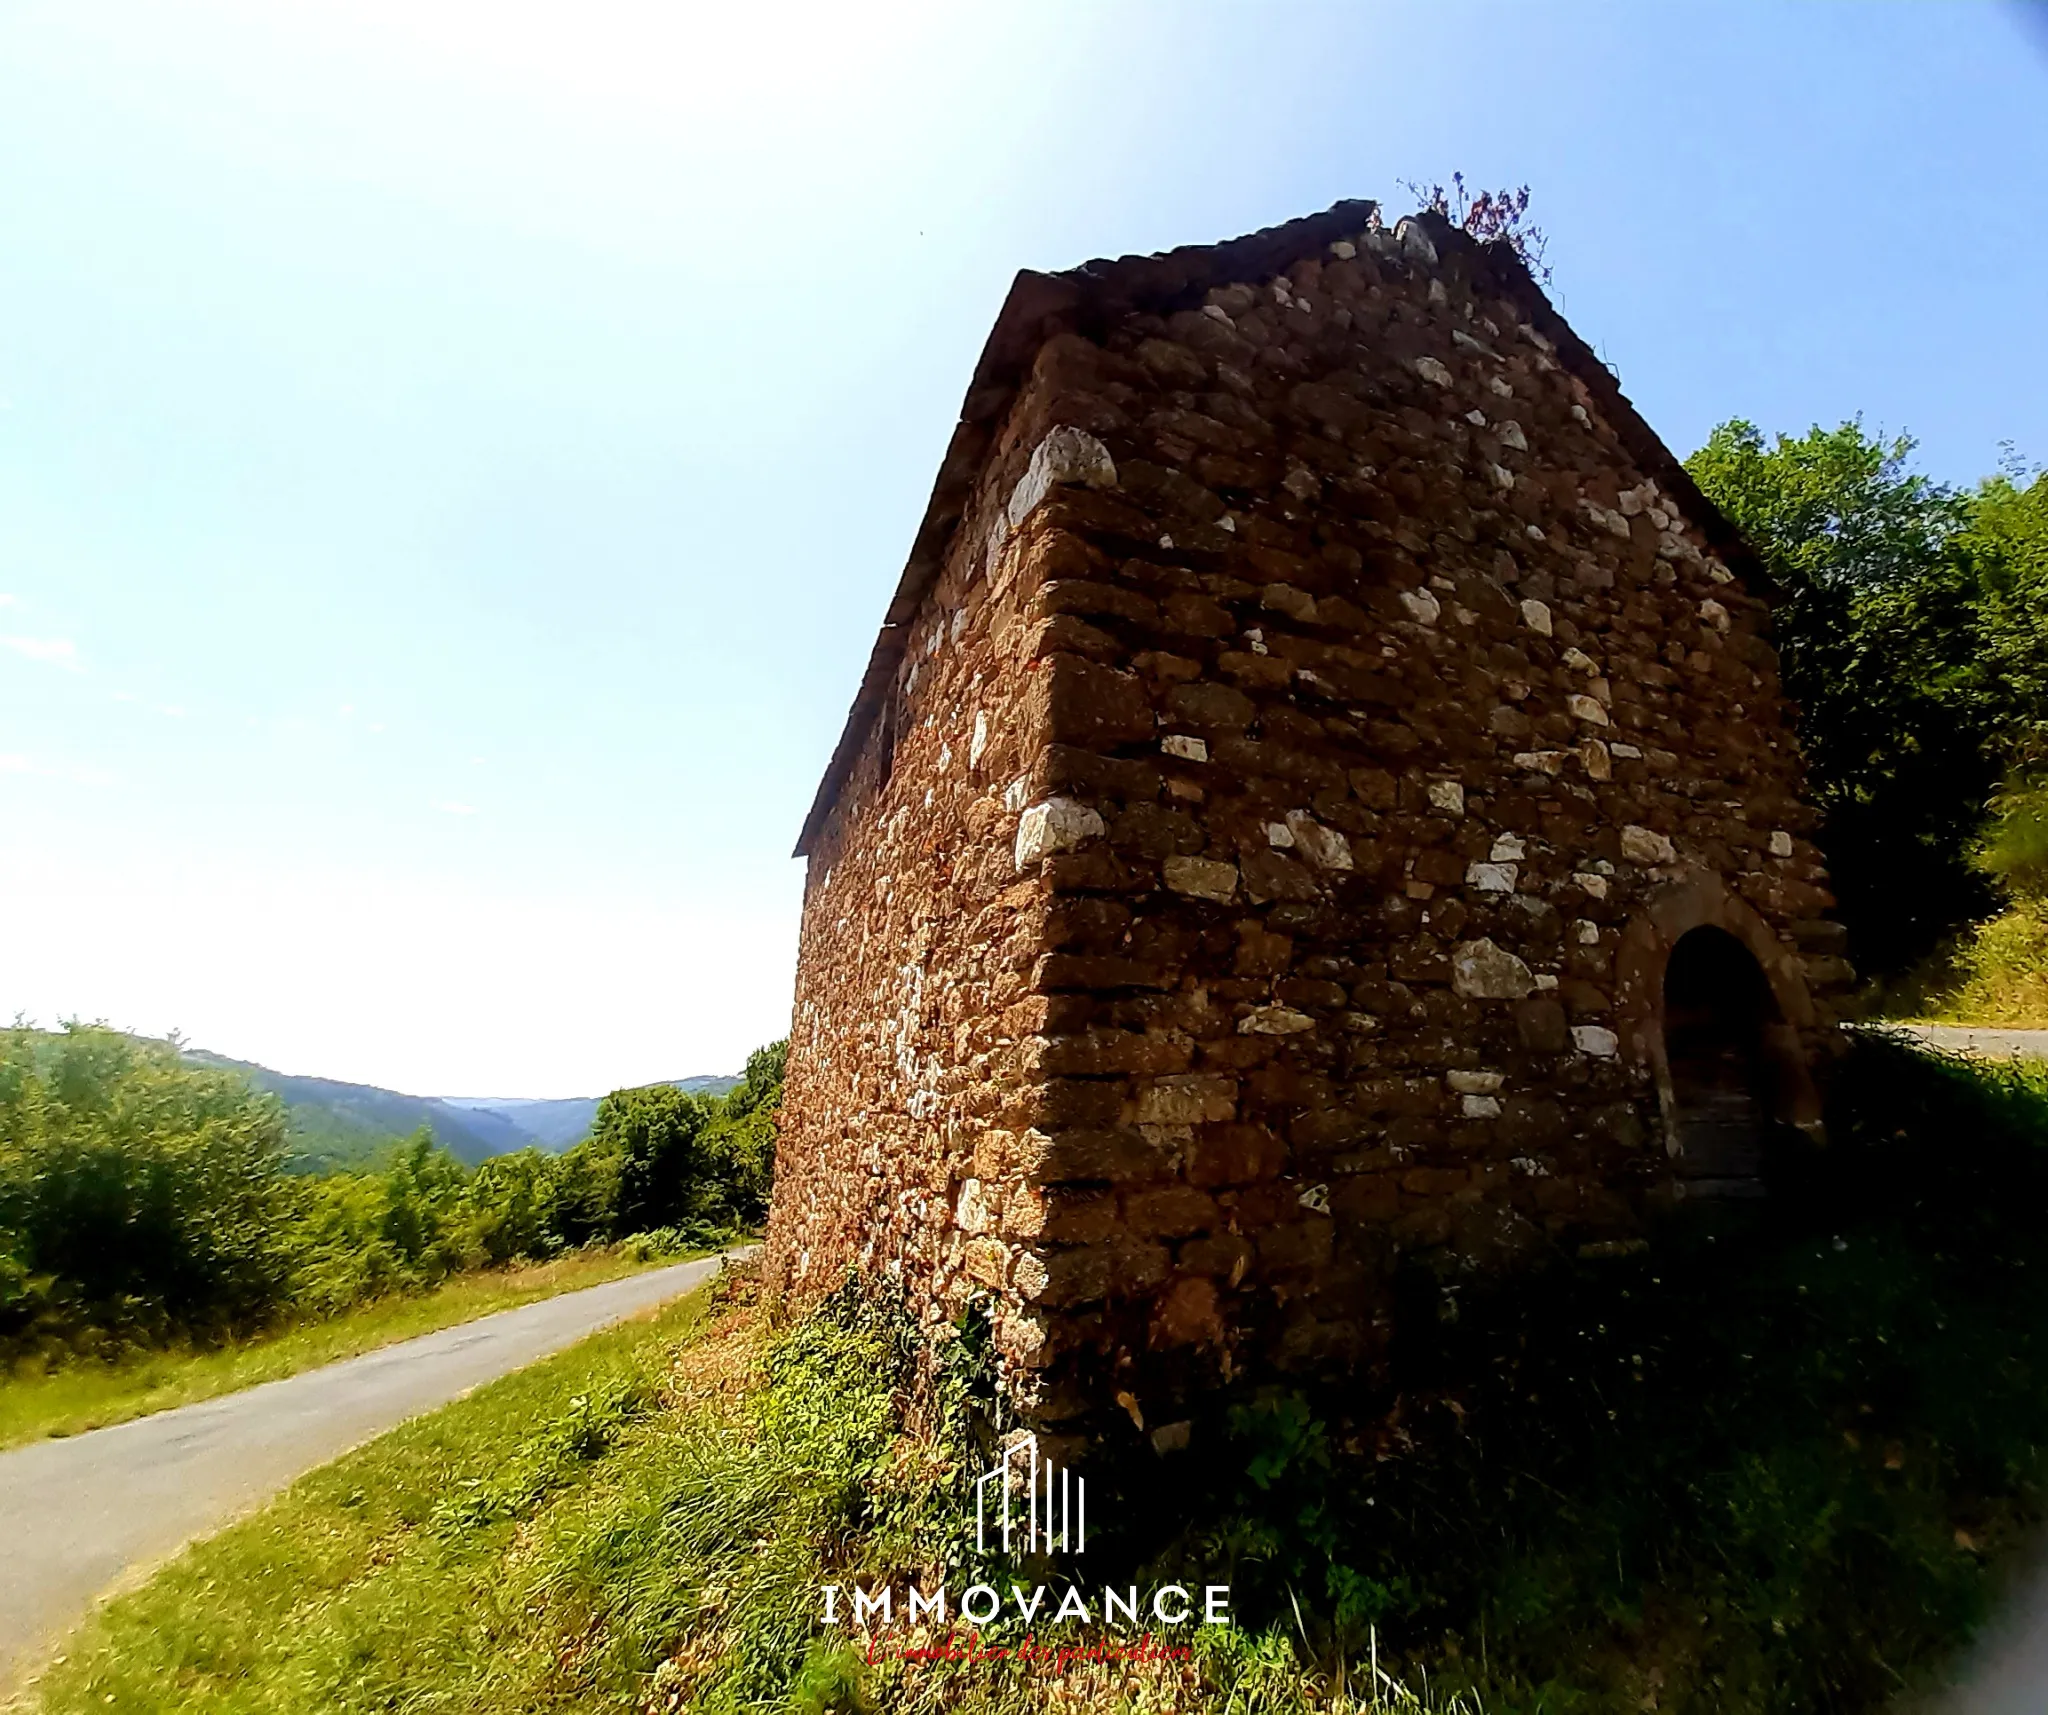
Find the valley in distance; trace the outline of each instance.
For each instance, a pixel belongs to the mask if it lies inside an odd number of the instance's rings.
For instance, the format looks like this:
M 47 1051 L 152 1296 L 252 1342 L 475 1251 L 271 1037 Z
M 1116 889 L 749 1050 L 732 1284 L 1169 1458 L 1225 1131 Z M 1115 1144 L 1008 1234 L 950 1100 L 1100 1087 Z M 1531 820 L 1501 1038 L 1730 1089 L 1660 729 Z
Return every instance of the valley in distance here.
M 241 1073 L 258 1088 L 278 1096 L 288 1111 L 291 1166 L 307 1172 L 367 1165 L 392 1143 L 426 1126 L 441 1147 L 471 1168 L 490 1157 L 533 1148 L 550 1155 L 561 1153 L 588 1135 L 602 1096 L 549 1099 L 418 1096 L 372 1086 L 281 1072 L 204 1050 L 180 1048 L 188 1063 Z M 739 1084 L 738 1076 L 700 1075 L 666 1081 L 689 1094 L 721 1096 Z

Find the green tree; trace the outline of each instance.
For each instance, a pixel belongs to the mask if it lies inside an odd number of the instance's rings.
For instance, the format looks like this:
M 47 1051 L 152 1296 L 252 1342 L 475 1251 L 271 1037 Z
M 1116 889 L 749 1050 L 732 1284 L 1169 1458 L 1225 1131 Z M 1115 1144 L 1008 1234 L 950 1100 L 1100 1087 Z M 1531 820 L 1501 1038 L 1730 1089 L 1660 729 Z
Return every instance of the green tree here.
M 711 1163 L 699 1145 L 710 1119 L 710 1102 L 665 1084 L 614 1091 L 600 1102 L 588 1146 L 594 1153 L 615 1152 L 619 1161 L 617 1231 L 622 1234 L 684 1224 L 711 1212 Z
M 728 1222 L 741 1227 L 756 1227 L 765 1219 L 772 1182 L 777 1125 L 787 1053 L 786 1038 L 755 1051 L 749 1058 L 740 1084 L 719 1102 L 706 1136 L 706 1151 L 724 1187 Z
M 1986 881 L 1969 856 L 1990 796 L 2003 774 L 2000 700 L 1989 691 L 1984 662 L 1983 570 L 1964 539 L 1978 511 L 1971 498 L 1906 470 L 1911 439 L 1878 440 L 1856 421 L 1768 442 L 1753 424 L 1737 419 L 1720 426 L 1686 466 L 1704 491 L 1758 548 L 1777 583 L 1773 622 L 1787 690 L 1800 709 L 1799 732 L 1824 823 L 1821 836 L 1857 960 L 1869 972 L 1898 972 L 1992 904 Z
M 285 1116 L 279 1104 L 235 1075 L 185 1065 L 172 1044 L 140 1041 L 101 1027 L 70 1023 L 53 1037 L 18 1026 L 0 1036 L 0 1338 L 19 1338 L 39 1328 L 64 1337 L 92 1327 L 126 1338 L 158 1338 L 175 1331 L 209 1332 L 258 1322 L 272 1311 L 289 1284 L 289 1257 L 283 1244 Z
M 2034 472 L 2030 483 L 2016 461 L 2009 459 L 2003 472 L 1985 482 L 1973 498 L 1969 522 L 1959 541 L 1977 580 L 1981 696 L 2002 758 L 2013 775 L 2022 781 L 2048 776 L 2048 473 Z

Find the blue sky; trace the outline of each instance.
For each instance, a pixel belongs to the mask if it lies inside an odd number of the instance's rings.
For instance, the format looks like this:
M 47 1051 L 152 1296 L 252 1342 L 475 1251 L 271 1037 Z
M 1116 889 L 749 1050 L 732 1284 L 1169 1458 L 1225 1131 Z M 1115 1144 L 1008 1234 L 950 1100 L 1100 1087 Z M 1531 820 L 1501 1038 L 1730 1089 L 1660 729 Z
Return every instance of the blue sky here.
M 1681 454 L 1731 413 L 1787 429 L 1854 415 L 1920 436 L 1925 469 L 1964 482 L 1992 468 L 2003 440 L 2048 459 L 2048 241 L 2036 211 L 2048 164 L 2048 34 L 2018 9 L 1965 5 L 1608 6 L 1060 4 L 1015 8 L 223 3 L 0 3 L 0 1013 L 98 1017 L 283 1067 L 431 1092 L 553 1096 L 730 1067 L 786 1022 L 801 872 L 787 856 L 903 559 L 980 344 L 1014 270 L 1222 238 L 1363 194 L 1405 208 L 1401 178 L 1532 184 L 1561 307 Z

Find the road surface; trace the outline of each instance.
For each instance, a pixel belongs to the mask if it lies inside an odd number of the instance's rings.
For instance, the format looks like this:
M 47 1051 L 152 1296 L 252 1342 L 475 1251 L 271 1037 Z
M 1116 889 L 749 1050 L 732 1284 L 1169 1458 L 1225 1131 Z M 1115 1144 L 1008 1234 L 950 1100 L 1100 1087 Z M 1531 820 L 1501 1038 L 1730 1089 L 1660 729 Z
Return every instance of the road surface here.
M 319 1465 L 412 1417 L 573 1343 L 610 1323 L 686 1293 L 709 1280 L 723 1264 L 715 1257 L 656 1269 L 497 1313 L 282 1380 L 110 1427 L 0 1453 L 0 1694 L 9 1689 L 124 1576 L 157 1564 L 194 1537 L 210 1534 Z
M 1906 1033 L 1935 1048 L 1999 1059 L 2015 1056 L 2031 1059 L 2048 1059 L 2048 1030 L 2010 1029 L 1933 1025 L 1886 1025 L 1881 1028 Z

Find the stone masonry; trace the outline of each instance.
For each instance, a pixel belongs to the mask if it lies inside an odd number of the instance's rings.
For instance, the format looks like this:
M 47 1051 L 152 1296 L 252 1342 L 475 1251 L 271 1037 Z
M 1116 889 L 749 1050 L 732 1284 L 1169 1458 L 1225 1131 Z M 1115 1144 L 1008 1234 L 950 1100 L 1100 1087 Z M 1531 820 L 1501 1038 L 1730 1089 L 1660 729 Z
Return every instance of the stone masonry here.
M 767 1274 L 785 1311 L 837 1287 L 849 1272 L 895 1278 L 934 1327 L 984 1296 L 1015 1404 L 1049 1429 L 1118 1415 L 1155 1424 L 1236 1379 L 1364 1371 L 1384 1352 L 1405 1260 L 1443 1272 L 1640 1247 L 1660 1206 L 1755 1189 L 1713 1127 L 1818 1125 L 1815 1068 L 1831 1040 L 1830 998 L 1850 980 L 1768 640 L 1765 574 L 1504 245 L 1481 246 L 1434 216 L 1382 226 L 1364 202 L 1213 247 L 1020 276 L 990 337 L 930 506 L 798 850 L 809 859 Z M 1688 937 L 1753 975 L 1755 1017 L 1728 1090 L 1688 1093 L 1710 1059 L 1666 1042 L 1667 963 Z

